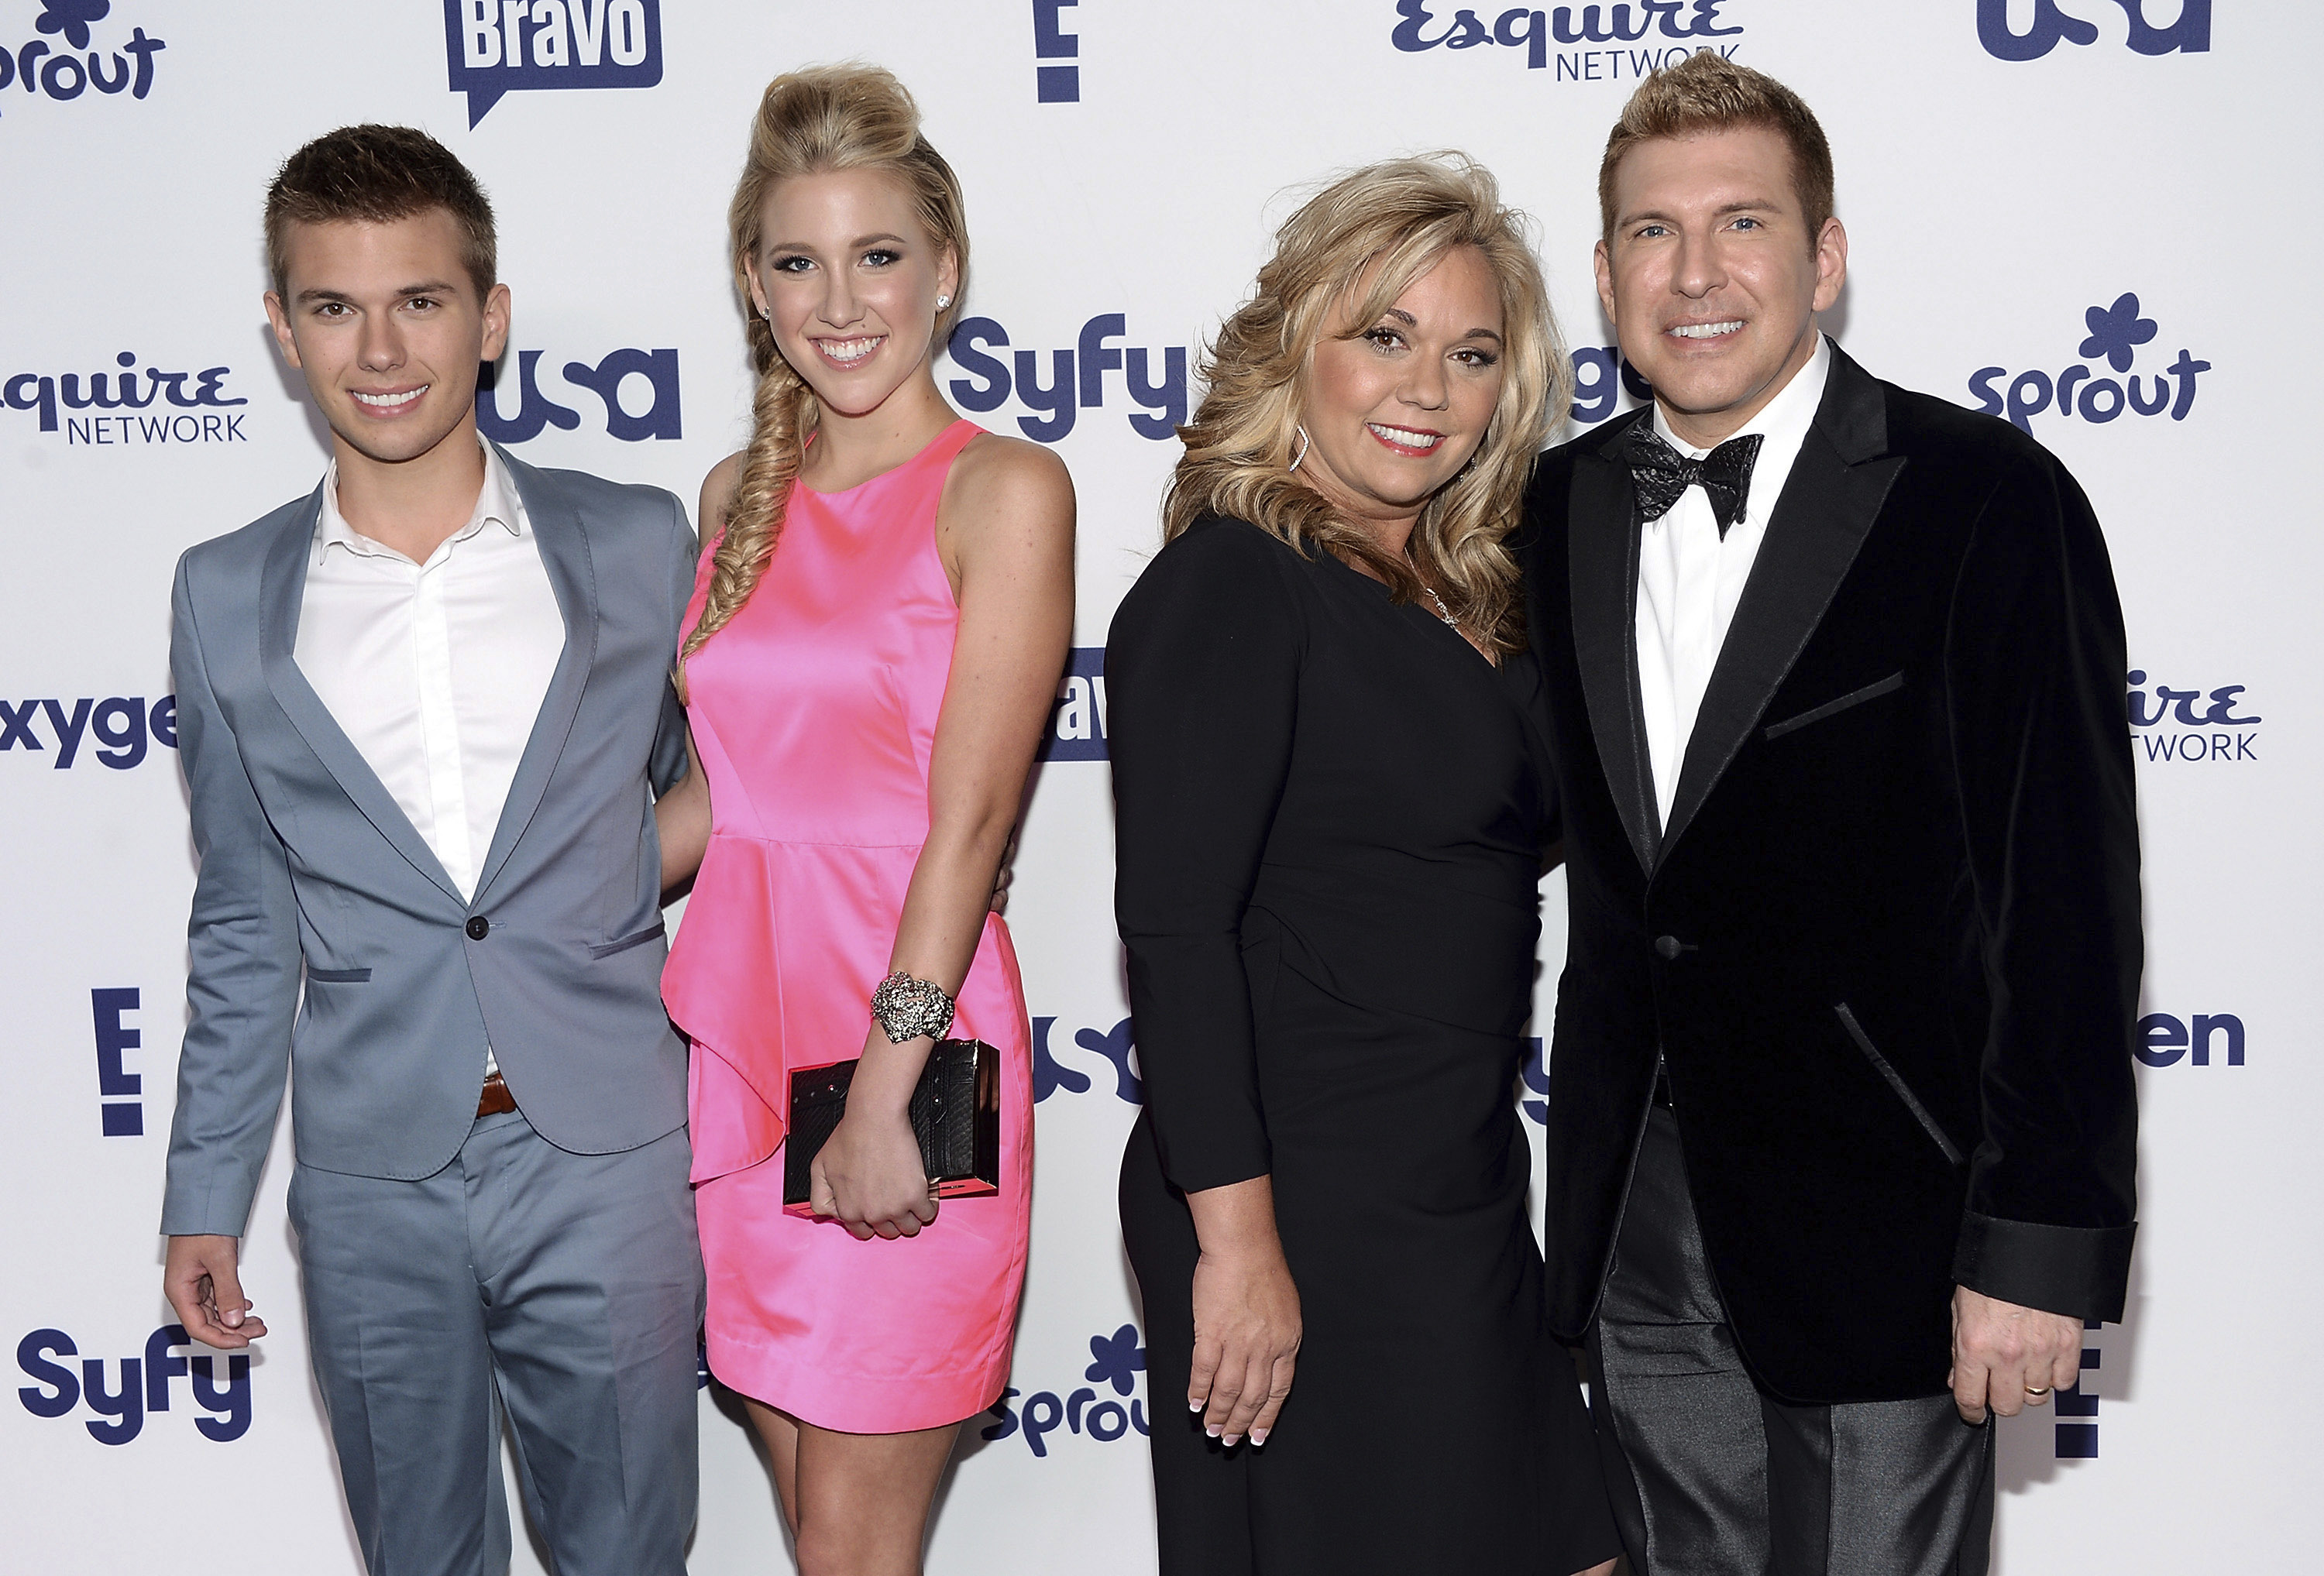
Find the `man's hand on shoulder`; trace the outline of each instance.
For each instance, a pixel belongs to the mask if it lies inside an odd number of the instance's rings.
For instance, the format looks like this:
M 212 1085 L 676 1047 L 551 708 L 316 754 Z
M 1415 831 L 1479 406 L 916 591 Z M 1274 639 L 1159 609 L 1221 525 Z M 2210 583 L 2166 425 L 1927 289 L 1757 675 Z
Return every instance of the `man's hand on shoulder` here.
M 2076 1385 L 2085 1328 L 2082 1320 L 2001 1301 L 1958 1286 L 1953 1301 L 1953 1351 L 1950 1384 L 1960 1412 L 1966 1422 L 1981 1424 L 1991 1415 L 2015 1416 L 2025 1405 L 2043 1405 L 2052 1392 Z
M 235 1237 L 220 1235 L 178 1235 L 169 1238 L 164 1282 L 165 1295 L 191 1340 L 219 1349 L 239 1350 L 267 1332 L 263 1322 L 252 1312 L 254 1305 L 243 1294 L 238 1276 L 238 1241 Z

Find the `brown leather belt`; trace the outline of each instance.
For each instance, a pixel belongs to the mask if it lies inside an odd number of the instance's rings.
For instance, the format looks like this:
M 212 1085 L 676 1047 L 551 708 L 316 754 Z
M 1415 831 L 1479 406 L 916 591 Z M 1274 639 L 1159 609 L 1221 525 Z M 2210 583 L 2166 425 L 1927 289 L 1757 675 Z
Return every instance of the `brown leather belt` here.
M 500 1073 L 494 1070 L 486 1076 L 483 1083 L 476 1112 L 478 1118 L 516 1111 L 516 1104 Z

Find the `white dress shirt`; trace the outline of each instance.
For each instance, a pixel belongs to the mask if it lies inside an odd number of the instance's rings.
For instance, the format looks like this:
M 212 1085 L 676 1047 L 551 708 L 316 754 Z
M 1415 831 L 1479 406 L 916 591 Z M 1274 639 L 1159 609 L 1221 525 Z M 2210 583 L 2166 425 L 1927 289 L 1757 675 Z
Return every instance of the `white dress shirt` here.
M 471 899 L 521 757 L 526 748 L 567 635 L 563 618 L 520 497 L 498 456 L 485 445 L 484 482 L 471 520 L 421 564 L 352 530 L 338 509 L 336 464 L 327 475 L 293 648 L 298 668 L 462 892 Z
M 1635 627 L 1643 714 L 1660 820 L 1666 825 L 1700 705 L 1775 508 L 1821 400 L 1831 362 L 1830 343 L 1820 335 L 1811 360 L 1735 438 L 1757 432 L 1763 438 L 1748 483 L 1745 508 L 1721 539 L 1710 501 L 1701 486 L 1690 486 L 1670 511 L 1643 529 Z M 1711 451 L 1688 445 L 1673 433 L 1658 404 L 1651 417 L 1655 432 L 1685 456 L 1699 459 Z

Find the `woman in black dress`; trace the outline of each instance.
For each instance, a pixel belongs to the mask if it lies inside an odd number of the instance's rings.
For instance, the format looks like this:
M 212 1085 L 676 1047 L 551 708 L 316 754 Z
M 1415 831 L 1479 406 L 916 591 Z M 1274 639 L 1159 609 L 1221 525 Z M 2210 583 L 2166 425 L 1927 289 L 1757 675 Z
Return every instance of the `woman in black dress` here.
M 1331 185 L 1286 223 L 1252 299 L 1221 330 L 1166 509 L 1167 544 L 1119 610 L 1107 655 L 1119 843 L 1117 902 L 1148 1105 L 1127 1147 L 1120 1190 L 1125 1236 L 1145 1299 L 1163 1576 L 1606 1571 L 1617 1548 L 1571 1363 L 1540 1324 L 1542 1260 L 1525 1212 L 1530 1154 L 1512 1106 L 1538 932 L 1536 880 L 1554 812 L 1508 535 L 1563 390 L 1563 361 L 1535 258 L 1484 170 L 1448 155 L 1373 166 Z

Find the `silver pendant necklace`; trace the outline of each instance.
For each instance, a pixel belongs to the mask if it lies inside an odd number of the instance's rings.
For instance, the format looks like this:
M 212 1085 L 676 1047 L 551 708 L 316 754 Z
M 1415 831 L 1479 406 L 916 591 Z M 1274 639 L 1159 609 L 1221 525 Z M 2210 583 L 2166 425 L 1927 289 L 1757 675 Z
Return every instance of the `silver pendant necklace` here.
M 1435 606 L 1440 619 L 1445 625 L 1456 631 L 1460 629 L 1460 622 L 1450 611 L 1447 605 L 1433 587 L 1423 583 L 1423 588 Z

